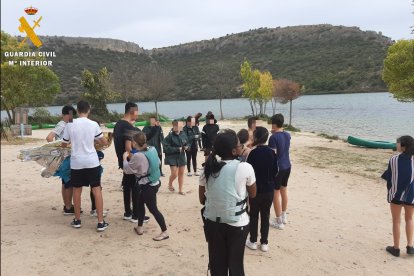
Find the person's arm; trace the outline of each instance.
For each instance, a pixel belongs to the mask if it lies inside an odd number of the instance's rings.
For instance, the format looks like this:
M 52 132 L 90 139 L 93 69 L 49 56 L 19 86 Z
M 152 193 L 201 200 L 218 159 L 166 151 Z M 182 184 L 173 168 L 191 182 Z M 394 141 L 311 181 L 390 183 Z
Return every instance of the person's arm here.
M 125 174 L 139 174 L 140 168 L 140 164 L 138 156 L 135 154 L 131 155 L 129 152 L 125 152 L 123 155 L 123 169 Z M 129 161 L 128 162 L 128 157 L 131 160 Z
M 65 148 L 67 147 L 71 140 L 70 133 L 70 129 L 72 125 L 73 124 L 69 124 L 65 127 L 64 132 L 62 138 L 62 142 L 61 146 Z
M 52 142 L 53 141 L 55 137 L 55 133 L 53 131 L 51 132 L 50 132 L 46 138 L 47 143 L 48 142 Z
M 256 183 L 255 181 L 252 185 L 248 186 L 247 187 L 247 191 L 250 198 L 255 198 L 256 196 L 257 190 Z
M 129 153 L 131 152 L 132 148 L 132 141 L 127 139 L 126 141 L 125 139 L 125 151 Z
M 100 127 L 96 122 L 95 125 L 95 141 L 96 141 L 102 146 L 107 146 L 108 144 L 108 142 L 104 136 Z
M 206 198 L 205 193 L 206 191 L 205 186 L 199 186 L 199 200 L 202 205 L 205 205 Z

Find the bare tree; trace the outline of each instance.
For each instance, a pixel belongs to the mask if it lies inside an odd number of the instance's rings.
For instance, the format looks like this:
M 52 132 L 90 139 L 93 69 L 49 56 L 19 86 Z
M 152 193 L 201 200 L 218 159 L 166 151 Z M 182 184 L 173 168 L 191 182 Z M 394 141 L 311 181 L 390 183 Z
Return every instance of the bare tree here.
M 174 78 L 172 74 L 169 70 L 155 62 L 153 62 L 143 67 L 141 77 L 143 86 L 146 90 L 145 98 L 148 100 L 153 101 L 155 105 L 157 120 L 159 116 L 158 109 L 158 102 L 164 98 L 170 91 L 174 86 Z
M 227 75 L 224 69 L 224 65 L 221 61 L 216 67 L 215 70 L 215 74 L 217 74 L 216 83 L 217 88 L 218 92 L 217 96 L 218 96 L 220 103 L 220 119 L 223 120 L 224 118 L 222 104 L 223 99 L 227 97 L 226 96 L 231 90 L 233 88 L 231 83 L 231 79 L 228 73 Z
M 291 102 L 290 103 L 290 110 L 289 125 L 291 125 L 292 117 L 292 102 L 299 97 L 300 97 L 301 85 L 298 83 L 285 79 L 279 79 L 274 82 L 274 93 L 273 98 L 277 101 L 283 103 Z M 273 105 L 273 100 L 272 103 Z

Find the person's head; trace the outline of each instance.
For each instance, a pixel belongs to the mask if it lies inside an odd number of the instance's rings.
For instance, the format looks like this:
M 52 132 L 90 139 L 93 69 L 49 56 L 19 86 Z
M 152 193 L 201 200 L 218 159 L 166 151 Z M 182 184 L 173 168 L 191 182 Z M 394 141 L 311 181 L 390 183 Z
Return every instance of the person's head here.
M 155 126 L 157 124 L 157 120 L 155 116 L 150 116 L 149 119 L 150 126 Z
M 138 150 L 147 150 L 146 135 L 144 132 L 138 131 L 134 133 L 132 137 L 134 148 L 136 148 Z
M 253 146 L 262 145 L 266 143 L 269 136 L 269 131 L 264 127 L 258 126 L 260 127 L 256 127 L 255 131 L 253 133 L 253 137 L 254 143 L 253 141 Z
M 172 122 L 173 130 L 174 132 L 179 133 L 182 129 L 182 122 L 177 120 L 175 120 Z
M 69 105 L 65 105 L 62 109 L 62 117 L 63 121 L 67 123 L 68 122 L 72 119 L 73 119 L 73 116 L 77 114 L 75 108 Z
M 249 135 L 248 130 L 245 129 L 241 129 L 237 134 L 239 140 L 241 144 L 243 144 L 247 143 L 248 139 L 249 139 Z
M 225 164 L 224 162 L 218 162 L 217 155 L 223 160 L 232 160 L 238 157 L 241 153 L 241 145 L 237 136 L 235 132 L 229 129 L 224 130 L 220 131 L 216 138 L 214 143 L 212 152 L 208 158 L 205 165 L 205 171 L 206 181 L 211 176 L 217 175 L 221 169 Z
M 256 126 L 256 119 L 257 121 L 256 117 L 250 117 L 249 119 L 248 117 L 247 125 L 248 123 L 248 128 L 251 130 L 255 130 Z
M 282 128 L 284 123 L 284 117 L 281 113 L 273 115 L 271 119 L 272 127 L 274 126 L 274 127 L 278 128 Z
M 214 124 L 215 123 L 215 119 L 214 114 L 210 114 L 207 118 L 207 123 L 210 124 Z
M 397 139 L 397 151 L 408 154 L 412 156 L 414 155 L 414 138 L 410 136 L 406 135 L 407 136 L 402 136 Z
M 82 100 L 77 103 L 77 112 L 80 114 L 78 115 L 83 114 L 89 115 L 90 111 L 91 108 L 89 103 L 86 101 L 85 101 Z
M 186 123 L 187 127 L 191 127 L 195 126 L 195 118 L 191 116 L 188 116 L 186 120 Z
M 135 103 L 131 102 L 127 102 L 125 105 L 125 115 L 123 116 L 128 117 L 126 118 L 130 120 L 128 121 L 136 121 L 138 117 L 138 105 Z

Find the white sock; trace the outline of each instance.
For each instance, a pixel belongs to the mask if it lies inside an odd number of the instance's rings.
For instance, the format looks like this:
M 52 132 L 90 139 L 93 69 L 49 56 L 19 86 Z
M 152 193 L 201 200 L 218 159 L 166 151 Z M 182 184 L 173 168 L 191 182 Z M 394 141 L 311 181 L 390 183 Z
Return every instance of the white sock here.
M 278 224 L 282 224 L 282 220 L 281 217 L 276 217 L 276 223 Z
M 280 216 L 285 217 L 286 215 L 286 211 L 282 211 L 282 215 Z

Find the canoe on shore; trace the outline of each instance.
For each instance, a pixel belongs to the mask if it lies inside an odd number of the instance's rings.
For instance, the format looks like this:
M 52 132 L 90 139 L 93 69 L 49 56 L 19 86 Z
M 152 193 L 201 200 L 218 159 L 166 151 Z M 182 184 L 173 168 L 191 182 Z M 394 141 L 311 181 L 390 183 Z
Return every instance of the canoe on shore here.
M 357 137 L 349 136 L 347 140 L 349 144 L 350 144 L 362 147 L 377 149 L 389 149 L 396 150 L 396 143 L 394 143 L 386 141 L 376 141 L 358 138 Z

